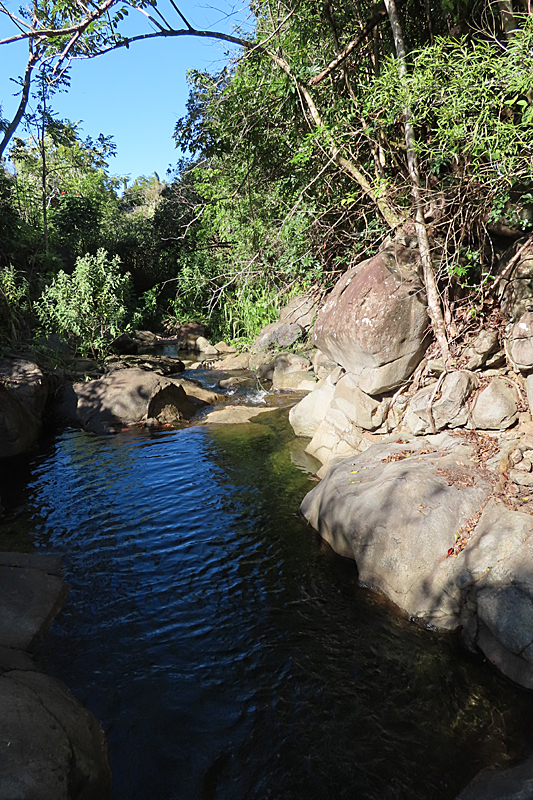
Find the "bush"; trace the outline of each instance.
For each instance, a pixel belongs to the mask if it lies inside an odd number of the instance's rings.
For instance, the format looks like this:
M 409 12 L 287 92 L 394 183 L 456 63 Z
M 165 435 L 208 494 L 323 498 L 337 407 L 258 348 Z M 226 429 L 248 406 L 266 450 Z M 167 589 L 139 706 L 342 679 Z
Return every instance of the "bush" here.
M 73 342 L 82 355 L 103 355 L 111 343 L 127 326 L 131 285 L 129 273 L 121 274 L 119 257 L 109 258 L 105 250 L 99 249 L 96 255 L 86 255 L 77 259 L 74 271 L 71 277 L 61 270 L 45 290 L 36 306 L 36 312 L 47 333 L 56 332 L 65 336 Z

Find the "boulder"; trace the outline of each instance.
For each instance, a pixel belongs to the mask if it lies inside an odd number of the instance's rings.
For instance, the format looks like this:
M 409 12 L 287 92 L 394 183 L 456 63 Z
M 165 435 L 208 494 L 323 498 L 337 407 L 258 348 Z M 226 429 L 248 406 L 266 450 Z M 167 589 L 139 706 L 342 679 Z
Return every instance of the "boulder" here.
M 179 359 L 167 356 L 145 355 L 125 355 L 120 357 L 114 356 L 108 356 L 105 361 L 106 371 L 110 372 L 117 369 L 126 369 L 136 367 L 144 370 L 153 371 L 165 376 L 172 375 L 184 371 L 185 367 L 184 363 Z
M 111 775 L 107 761 L 105 737 L 96 719 L 73 698 L 64 685 L 55 679 L 32 670 L 11 669 L 0 676 L 0 706 L 2 710 L 2 724 L 0 728 L 0 797 L 6 800 L 104 800 L 109 797 L 111 789 Z
M 205 355 L 218 355 L 219 353 L 218 349 L 209 342 L 210 341 L 203 336 L 200 336 L 196 341 L 195 346 L 195 350 L 199 351 Z
M 253 418 L 265 413 L 277 411 L 276 407 L 268 409 L 263 407 L 237 406 L 225 406 L 224 408 L 214 409 L 201 419 L 201 424 L 240 424 L 247 423 Z
M 428 315 L 422 285 L 417 273 L 418 259 L 416 250 L 396 244 L 391 244 L 378 254 L 347 271 L 338 282 L 320 309 L 314 326 L 313 343 L 333 361 L 355 376 L 360 389 L 370 395 L 382 394 L 398 386 L 411 374 L 422 358 L 427 344 Z
M 232 355 L 231 354 L 220 360 L 215 363 L 215 368 L 222 371 L 241 370 L 246 370 L 250 368 L 250 354 L 245 352 L 246 353 L 239 353 Z
M 510 427 L 516 420 L 518 416 L 517 394 L 516 389 L 512 386 L 502 377 L 496 377 L 490 383 L 478 396 L 472 410 L 472 422 L 475 428 L 486 430 L 504 430 Z
M 346 418 L 358 427 L 370 431 L 377 429 L 381 426 L 387 413 L 388 401 L 384 400 L 379 401 L 368 395 L 359 388 L 356 377 L 347 372 L 336 384 L 331 407 L 342 411 Z
M 527 310 L 533 301 L 533 249 L 530 245 L 522 254 L 507 279 L 502 282 L 500 290 L 500 301 L 502 312 L 505 318 L 512 322 L 518 320 Z M 505 269 L 505 267 L 524 243 L 523 239 L 514 244 L 504 255 L 501 260 L 501 270 Z
M 316 385 L 313 374 L 306 371 L 298 370 L 299 371 L 279 372 L 277 373 L 274 371 L 272 382 L 273 389 L 280 391 L 293 391 L 312 392 Z
M 0 358 L 0 457 L 7 457 L 17 455 L 25 451 L 35 443 L 40 435 L 42 424 L 42 415 L 47 397 L 47 381 L 37 365 L 24 359 Z
M 318 308 L 318 299 L 316 295 L 308 294 L 294 296 L 287 305 L 280 311 L 280 322 L 287 323 L 298 323 L 307 334 L 315 318 Z
M 252 347 L 252 352 L 264 352 L 276 348 L 285 348 L 291 346 L 302 337 L 304 330 L 298 323 L 276 322 L 264 326 L 255 340 Z
M 228 344 L 223 341 L 219 341 L 215 346 L 218 353 L 223 354 L 231 354 L 236 352 L 236 348 Z
M 327 377 L 332 371 L 336 369 L 338 365 L 325 354 L 318 350 L 317 350 L 312 360 L 313 369 L 319 381 Z
M 471 344 L 462 355 L 466 360 L 465 368 L 468 370 L 475 370 L 485 365 L 491 356 L 495 354 L 499 349 L 499 341 L 498 332 L 493 329 L 482 329 Z
M 335 386 L 326 380 L 322 386 L 306 395 L 298 404 L 292 407 L 289 413 L 289 420 L 296 435 L 310 438 L 314 436 L 318 427 L 326 415 L 332 401 L 335 390 Z
M 477 383 L 475 376 L 471 372 L 463 371 L 457 371 L 447 374 L 442 383 L 439 398 L 433 402 L 432 411 L 436 430 L 441 430 L 446 427 L 454 428 L 466 425 L 468 420 L 467 400 Z M 430 400 L 436 387 L 436 383 L 418 391 L 410 401 L 404 420 L 404 425 L 415 435 L 422 435 L 431 431 L 428 408 Z
M 146 347 L 153 347 L 158 345 L 161 341 L 161 337 L 151 331 L 141 330 L 136 330 L 133 335 L 134 340 L 140 345 Z
M 300 513 L 339 555 L 355 559 L 362 584 L 380 589 L 398 606 L 411 616 L 438 627 L 453 629 L 459 626 L 465 589 L 459 578 L 465 567 L 467 548 L 456 558 L 447 558 L 447 552 L 455 545 L 455 533 L 478 513 L 491 492 L 491 484 L 472 460 L 469 448 L 458 439 L 446 433 L 404 443 L 394 442 L 375 444 L 361 454 L 332 463 L 322 481 L 303 500 Z M 488 563 L 481 563 L 478 569 L 487 569 Z
M 67 418 L 78 422 L 87 429 L 99 434 L 106 433 L 114 430 L 116 426 L 134 424 L 148 418 L 156 418 L 162 413 L 165 423 L 171 414 L 174 420 L 190 419 L 197 409 L 199 400 L 193 406 L 179 382 L 136 368 L 115 371 L 100 379 L 85 383 L 78 383 L 64 388 L 60 403 L 60 411 Z
M 137 355 L 139 347 L 139 342 L 134 339 L 127 333 L 124 333 L 119 336 L 111 343 L 110 348 L 113 353 L 117 355 Z
M 193 322 L 192 322 L 177 326 L 171 330 L 172 339 L 172 343 L 185 350 L 195 350 L 197 339 L 205 334 L 206 329 L 204 325 Z
M 340 409 L 334 409 L 330 406 L 327 410 L 326 414 L 318 426 L 311 441 L 306 448 L 306 452 L 318 460 L 326 468 L 335 458 L 344 458 L 361 452 L 370 446 L 370 442 L 365 438 L 363 430 L 350 421 Z M 322 471 L 319 471 L 319 476 L 322 477 Z
M 272 381 L 274 372 L 276 358 L 274 354 L 262 352 L 263 353 L 250 354 L 249 359 L 249 369 L 254 371 L 259 380 L 268 380 Z
M 530 756 L 523 764 L 505 769 L 499 769 L 492 767 L 483 770 L 461 791 L 455 800 L 528 800 L 533 797 L 533 756 Z
M 509 356 L 514 365 L 520 369 L 527 371 L 533 369 L 533 312 L 527 310 L 513 326 L 507 344 Z

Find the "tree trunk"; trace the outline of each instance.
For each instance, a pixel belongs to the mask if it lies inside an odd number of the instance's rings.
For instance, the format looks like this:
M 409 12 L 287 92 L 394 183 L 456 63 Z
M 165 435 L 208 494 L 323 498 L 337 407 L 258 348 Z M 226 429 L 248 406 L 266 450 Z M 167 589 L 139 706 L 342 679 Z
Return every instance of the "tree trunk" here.
M 451 359 L 439 292 L 433 267 L 429 240 L 423 212 L 423 201 L 420 183 L 419 165 L 416 150 L 416 140 L 410 107 L 406 106 L 404 110 L 404 127 L 407 155 L 407 159 L 412 191 L 416 233 L 423 271 L 423 276 L 427 297 L 428 309 L 434 331 L 441 353 L 445 368 L 449 368 Z M 403 35 L 394 0 L 384 0 L 392 30 L 401 79 L 405 79 L 407 74 L 406 57 Z

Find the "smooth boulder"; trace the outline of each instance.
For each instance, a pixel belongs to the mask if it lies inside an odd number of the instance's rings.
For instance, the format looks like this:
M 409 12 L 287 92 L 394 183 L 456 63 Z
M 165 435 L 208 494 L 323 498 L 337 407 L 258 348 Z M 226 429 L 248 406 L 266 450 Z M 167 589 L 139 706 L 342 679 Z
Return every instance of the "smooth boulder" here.
M 399 386 L 414 370 L 422 358 L 428 342 L 427 336 L 428 318 L 423 288 L 417 272 L 419 262 L 417 252 L 397 244 L 391 244 L 375 256 L 348 270 L 340 279 L 320 309 L 315 322 L 313 334 L 313 344 L 334 362 L 356 377 L 359 388 L 369 395 L 378 395 Z
M 496 377 L 489 384 L 477 397 L 472 410 L 472 421 L 475 428 L 485 430 L 504 430 L 513 425 L 518 416 L 518 401 L 516 389 L 504 377 Z
M 61 413 L 69 419 L 77 421 L 85 428 L 99 434 L 114 430 L 115 426 L 134 424 L 143 420 L 155 418 L 162 414 L 166 423 L 172 415 L 172 421 L 188 420 L 202 403 L 199 399 L 193 404 L 177 381 L 173 381 L 156 373 L 134 368 L 115 371 L 98 380 L 74 384 L 63 390 L 60 407 Z

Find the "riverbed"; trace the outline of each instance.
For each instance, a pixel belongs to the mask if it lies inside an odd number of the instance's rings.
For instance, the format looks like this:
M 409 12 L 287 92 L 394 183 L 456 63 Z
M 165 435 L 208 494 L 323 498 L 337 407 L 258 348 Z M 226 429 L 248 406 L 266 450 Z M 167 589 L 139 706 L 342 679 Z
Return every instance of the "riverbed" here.
M 455 638 L 417 628 L 375 593 L 359 586 L 355 565 L 334 555 L 297 516 L 300 500 L 313 487 L 312 468 L 288 423 L 286 409 L 280 409 L 244 425 L 188 426 L 181 429 L 129 430 L 104 438 L 69 428 L 50 433 L 34 456 L 12 460 L 1 497 L 8 512 L 0 522 L 0 549 L 28 549 L 64 553 L 64 576 L 72 588 L 65 608 L 52 627 L 39 655 L 42 668 L 61 679 L 102 722 L 108 738 L 110 763 L 114 777 L 113 800 L 390 800 L 450 800 L 483 767 L 496 762 L 506 765 L 533 749 L 533 696 L 510 685 L 477 658 L 464 652 Z

